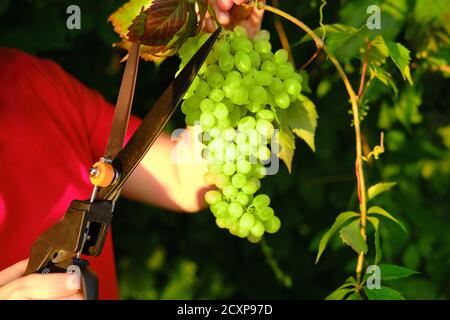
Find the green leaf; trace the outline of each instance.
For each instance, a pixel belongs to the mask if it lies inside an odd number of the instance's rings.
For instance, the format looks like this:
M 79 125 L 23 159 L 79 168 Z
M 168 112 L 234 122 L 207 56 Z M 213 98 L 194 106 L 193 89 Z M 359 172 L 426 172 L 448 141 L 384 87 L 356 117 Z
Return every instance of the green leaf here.
M 398 94 L 398 90 L 397 86 L 393 80 L 391 74 L 382 68 L 374 64 L 371 64 L 369 68 L 370 76 L 371 80 L 372 79 L 376 78 L 377 79 L 386 86 L 392 88 L 393 91 L 396 97 Z
M 367 45 L 364 50 L 363 55 L 367 55 L 367 62 L 370 64 L 374 64 L 378 66 L 382 65 L 386 62 L 386 58 L 389 57 L 389 51 L 383 38 L 381 35 L 377 35 L 370 43 L 370 49 Z
M 288 120 L 289 122 L 289 126 L 296 135 L 300 138 L 304 140 L 313 151 L 315 151 L 315 144 L 314 139 L 318 116 L 314 103 L 309 99 L 306 96 L 300 95 L 298 100 L 292 105 L 288 108 L 289 114 Z
M 348 211 L 347 212 L 343 212 L 338 215 L 335 220 L 335 221 L 331 227 L 322 237 L 319 244 L 319 248 L 318 253 L 316 259 L 316 263 L 318 262 L 322 254 L 326 247 L 329 240 L 344 223 L 351 218 L 360 216 L 357 212 Z
M 359 30 L 356 28 L 348 25 L 340 24 L 326 24 L 325 26 L 324 24 L 325 30 L 325 31 L 327 35 L 335 33 L 344 33 L 346 34 L 355 33 Z M 305 34 L 300 40 L 299 42 L 292 45 L 291 47 L 293 47 L 302 43 L 309 41 L 313 40 L 312 39 L 308 34 Z M 314 33 L 320 37 L 322 37 L 323 32 L 322 27 L 317 27 L 319 28 L 313 29 Z
M 368 248 L 366 242 L 361 234 L 360 227 L 360 219 L 354 221 L 341 229 L 340 232 L 340 237 L 342 241 L 346 244 L 350 246 L 358 253 L 362 252 L 367 253 Z
M 279 145 L 279 149 L 277 155 L 285 164 L 290 174 L 291 173 L 292 167 L 292 162 L 295 149 L 295 138 L 292 132 L 289 127 L 289 117 L 288 110 L 276 108 L 278 109 L 273 111 L 275 111 L 276 118 L 279 124 L 279 132 L 274 136 L 275 143 Z
M 344 299 L 346 295 L 355 290 L 352 288 L 343 288 L 341 289 L 337 289 L 325 298 L 325 300 L 344 300 Z
M 382 287 L 379 289 L 373 288 L 375 289 L 369 289 L 366 287 L 364 287 L 364 291 L 366 295 L 369 300 L 405 300 L 405 299 L 401 293 L 395 290 L 388 287 Z
M 374 206 L 370 208 L 367 210 L 368 215 L 378 214 L 383 216 L 393 221 L 399 225 L 406 233 L 407 231 L 403 223 L 398 220 L 392 216 L 392 215 L 382 208 L 378 206 Z
M 354 292 L 354 293 L 350 295 L 345 299 L 348 300 L 363 300 L 361 296 L 358 292 Z
M 382 183 L 378 183 L 368 188 L 368 196 L 369 200 L 373 199 L 373 198 L 382 193 L 389 190 L 390 189 L 397 184 L 395 183 L 397 182 L 386 182 Z
M 153 0 L 131 0 L 126 3 L 111 15 L 107 20 L 112 23 L 115 32 L 119 34 L 122 38 L 126 38 L 126 36 L 129 31 L 128 29 L 131 25 L 134 18 L 140 14 L 142 8 L 147 9 L 153 4 Z
M 416 124 L 421 122 L 423 118 L 419 111 L 419 107 L 422 103 L 421 91 L 416 88 L 412 87 L 406 87 L 402 92 L 399 98 L 395 103 L 394 108 L 395 114 L 398 120 L 409 130 L 412 124 Z
M 411 276 L 411 275 L 419 273 L 419 272 L 400 266 L 388 264 L 380 264 L 379 266 L 381 273 L 381 279 L 384 280 L 390 280 L 404 278 Z
M 412 85 L 413 83 L 410 72 L 409 64 L 411 59 L 410 56 L 410 51 L 400 43 L 390 41 L 386 41 L 387 49 L 388 47 L 390 57 L 400 71 L 404 79 L 408 81 Z
M 165 46 L 170 42 L 180 29 L 182 29 L 187 21 L 187 16 L 189 8 L 188 0 L 154 0 L 150 8 L 147 9 L 136 17 L 129 28 L 128 36 L 130 41 L 140 41 L 142 44 L 152 46 Z
M 381 255 L 380 237 L 379 226 L 379 221 L 377 218 L 373 217 L 366 217 L 373 226 L 375 230 L 375 260 L 374 264 L 376 265 L 380 261 Z

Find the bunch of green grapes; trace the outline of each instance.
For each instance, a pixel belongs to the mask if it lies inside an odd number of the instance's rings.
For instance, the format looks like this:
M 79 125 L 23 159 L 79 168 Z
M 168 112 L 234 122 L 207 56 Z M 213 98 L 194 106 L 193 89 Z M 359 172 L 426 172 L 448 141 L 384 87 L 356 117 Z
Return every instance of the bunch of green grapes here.
M 256 194 L 261 186 L 260 180 L 267 174 L 265 165 L 271 158 L 270 146 L 277 126 L 276 108 L 287 109 L 298 97 L 301 91 L 302 78 L 288 61 L 287 50 L 281 49 L 273 53 L 268 30 L 261 30 L 253 39 L 249 38 L 245 29 L 238 26 L 232 31 L 223 31 L 207 59 L 184 98 L 181 108 L 186 117 L 186 124 L 191 126 L 199 124 L 202 132 L 200 139 L 204 145 L 203 156 L 208 162 L 208 171 L 205 176 L 205 182 L 216 187 L 205 194 L 205 200 L 209 205 L 219 227 L 228 229 L 231 234 L 247 239 L 251 242 L 258 242 L 265 233 L 276 233 L 282 224 L 270 206 L 270 197 L 265 194 Z M 180 71 L 211 34 L 200 33 L 186 41 L 179 51 L 181 59 Z

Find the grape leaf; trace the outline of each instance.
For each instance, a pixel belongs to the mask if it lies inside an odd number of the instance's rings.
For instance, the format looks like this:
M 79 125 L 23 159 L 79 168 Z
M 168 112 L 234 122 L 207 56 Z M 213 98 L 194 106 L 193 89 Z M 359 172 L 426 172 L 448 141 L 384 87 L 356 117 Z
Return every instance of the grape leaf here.
M 329 240 L 344 223 L 351 218 L 359 216 L 359 214 L 355 212 L 349 211 L 345 212 L 343 212 L 338 215 L 335 220 L 335 221 L 331 227 L 322 237 L 319 244 L 319 248 L 318 253 L 316 259 L 316 263 L 318 262 L 322 254 L 326 247 Z
M 380 267 L 381 277 L 382 280 L 390 280 L 404 278 L 408 277 L 414 274 L 416 274 L 419 272 L 400 266 L 399 266 L 388 264 L 380 264 L 379 267 Z
M 300 138 L 304 140 L 313 151 L 315 151 L 315 145 L 314 141 L 315 131 L 317 124 L 318 115 L 316 111 L 316 108 L 313 102 L 305 96 L 301 95 L 297 101 L 292 105 L 288 108 L 289 114 L 289 126 L 296 135 Z
M 342 241 L 346 244 L 350 246 L 358 253 L 362 252 L 367 253 L 368 248 L 366 242 L 362 236 L 360 230 L 360 221 L 359 219 L 352 222 L 340 230 L 340 237 Z
M 344 300 L 347 295 L 351 292 L 354 291 L 354 288 L 340 288 L 342 289 L 337 289 L 325 298 L 325 300 Z
M 390 189 L 397 184 L 395 183 L 397 182 L 386 182 L 382 183 L 378 183 L 368 188 L 368 199 L 370 200 L 382 193 L 389 190 Z
M 147 9 L 137 16 L 129 28 L 128 39 L 133 42 L 140 41 L 142 44 L 152 46 L 167 45 L 181 28 L 186 24 L 189 7 L 188 0 L 154 0 L 150 8 Z
M 367 217 L 368 221 L 372 224 L 375 230 L 375 260 L 374 264 L 377 265 L 381 258 L 380 233 L 379 228 L 379 222 L 378 218 L 372 217 Z
M 389 54 L 392 60 L 400 71 L 404 79 L 408 81 L 412 85 L 413 83 L 410 72 L 409 64 L 411 59 L 410 56 L 410 52 L 408 49 L 398 42 L 386 41 L 386 45 L 389 51 Z
M 131 25 L 134 18 L 140 13 L 142 8 L 146 9 L 150 7 L 154 0 L 131 0 L 126 3 L 111 15 L 107 20 L 112 23 L 115 32 L 119 34 L 122 38 L 126 38 L 127 33 L 129 32 L 128 29 Z
M 285 164 L 290 174 L 291 173 L 292 167 L 292 162 L 295 149 L 295 138 L 293 134 L 289 128 L 289 121 L 288 114 L 287 110 L 277 108 L 276 112 L 275 112 L 277 120 L 279 124 L 279 132 L 275 136 L 275 141 L 279 146 L 279 150 L 277 155 Z
M 379 289 L 373 288 L 375 289 L 369 289 L 366 287 L 364 287 L 364 291 L 366 295 L 369 300 L 405 300 L 405 299 L 401 293 L 395 290 L 388 287 L 382 287 Z
M 398 89 L 395 83 L 392 78 L 391 74 L 382 68 L 378 66 L 375 64 L 371 64 L 369 68 L 370 76 L 371 80 L 372 79 L 376 78 L 377 79 L 387 87 L 391 87 L 396 97 L 398 94 Z
M 406 232 L 408 232 L 407 231 L 404 225 L 400 221 L 395 218 L 385 210 L 382 208 L 378 206 L 372 206 L 374 207 L 370 207 L 367 212 L 368 215 L 378 214 L 388 218 L 396 223 Z

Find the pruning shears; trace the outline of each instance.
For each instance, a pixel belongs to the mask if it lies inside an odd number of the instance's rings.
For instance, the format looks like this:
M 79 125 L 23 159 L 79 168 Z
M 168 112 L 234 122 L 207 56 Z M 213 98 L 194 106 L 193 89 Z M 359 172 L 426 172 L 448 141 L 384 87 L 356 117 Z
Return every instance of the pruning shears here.
M 123 144 L 128 125 L 134 92 L 139 60 L 139 43 L 133 43 L 129 55 L 124 72 L 104 156 L 89 169 L 90 179 L 94 186 L 90 200 L 73 200 L 62 219 L 47 230 L 35 240 L 32 246 L 25 275 L 33 273 L 67 272 L 79 268 L 81 275 L 81 287 L 86 299 L 98 299 L 98 282 L 96 274 L 90 269 L 87 261 L 83 259 L 80 255 L 97 256 L 101 254 L 108 230 L 112 220 L 115 203 L 119 197 L 122 186 L 149 150 L 176 109 L 198 72 L 212 48 L 222 28 L 218 28 L 201 47 L 155 103 L 125 146 Z

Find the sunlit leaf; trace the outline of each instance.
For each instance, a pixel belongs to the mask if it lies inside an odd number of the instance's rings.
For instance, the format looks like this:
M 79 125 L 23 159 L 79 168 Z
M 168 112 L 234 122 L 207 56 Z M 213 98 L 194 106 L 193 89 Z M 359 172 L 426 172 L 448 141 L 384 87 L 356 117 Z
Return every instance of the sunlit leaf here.
M 302 100 L 298 100 L 288 109 L 289 113 L 288 121 L 289 119 L 289 125 L 293 132 L 300 138 L 304 140 L 313 151 L 315 151 L 315 146 L 314 139 L 318 116 L 315 105 L 311 100 L 304 96 L 299 97 Z
M 346 298 L 345 300 L 363 300 L 361 296 L 358 292 L 355 292 L 353 293 Z
M 397 224 L 406 232 L 408 232 L 407 231 L 403 223 L 398 220 L 392 216 L 392 215 L 382 208 L 378 206 L 373 206 L 368 209 L 367 213 L 370 215 L 376 214 L 381 215 L 391 220 Z
M 391 74 L 382 68 L 374 64 L 371 64 L 369 68 L 369 72 L 370 76 L 373 80 L 375 78 L 377 79 L 386 86 L 391 88 L 393 91 L 395 96 L 399 95 L 398 94 L 398 90 L 397 86 L 392 78 Z
M 331 227 L 322 237 L 319 244 L 319 248 L 318 253 L 316 259 L 316 263 L 318 262 L 330 239 L 345 222 L 354 217 L 358 217 L 359 215 L 358 213 L 350 211 L 346 211 L 348 212 L 343 212 L 338 215 L 335 220 L 335 221 Z
M 412 270 L 405 267 L 395 265 L 387 264 L 380 264 L 379 267 L 380 267 L 381 277 L 382 280 L 391 280 L 396 279 L 405 278 L 418 273 L 417 271 Z
M 397 184 L 395 183 L 397 182 L 385 182 L 383 183 L 378 183 L 368 188 L 368 199 L 370 200 L 382 193 L 389 190 L 390 189 Z
M 362 252 L 366 254 L 368 249 L 366 242 L 361 234 L 360 228 L 360 221 L 359 219 L 347 225 L 340 230 L 339 234 L 342 241 L 346 244 L 352 247 L 353 250 L 358 253 Z
M 346 296 L 347 295 L 355 289 L 351 288 L 344 288 L 342 289 L 338 289 L 334 291 L 329 295 L 324 299 L 326 300 L 344 300 Z
M 119 34 L 123 38 L 125 38 L 129 31 L 128 29 L 131 25 L 134 18 L 141 12 L 142 8 L 145 10 L 151 6 L 154 0 L 131 0 L 126 3 L 115 12 L 109 16 L 108 21 L 112 23 L 115 32 Z
M 387 49 L 388 47 L 390 57 L 400 71 L 404 79 L 408 81 L 412 85 L 413 83 L 410 72 L 409 64 L 411 59 L 410 56 L 410 51 L 404 46 L 401 43 L 389 41 L 386 41 Z
M 279 150 L 277 155 L 285 164 L 290 174 L 292 167 L 292 162 L 294 154 L 295 148 L 295 137 L 289 127 L 289 116 L 287 110 L 278 109 L 276 112 L 277 119 L 279 123 L 279 132 L 275 137 L 275 141 L 279 146 Z

